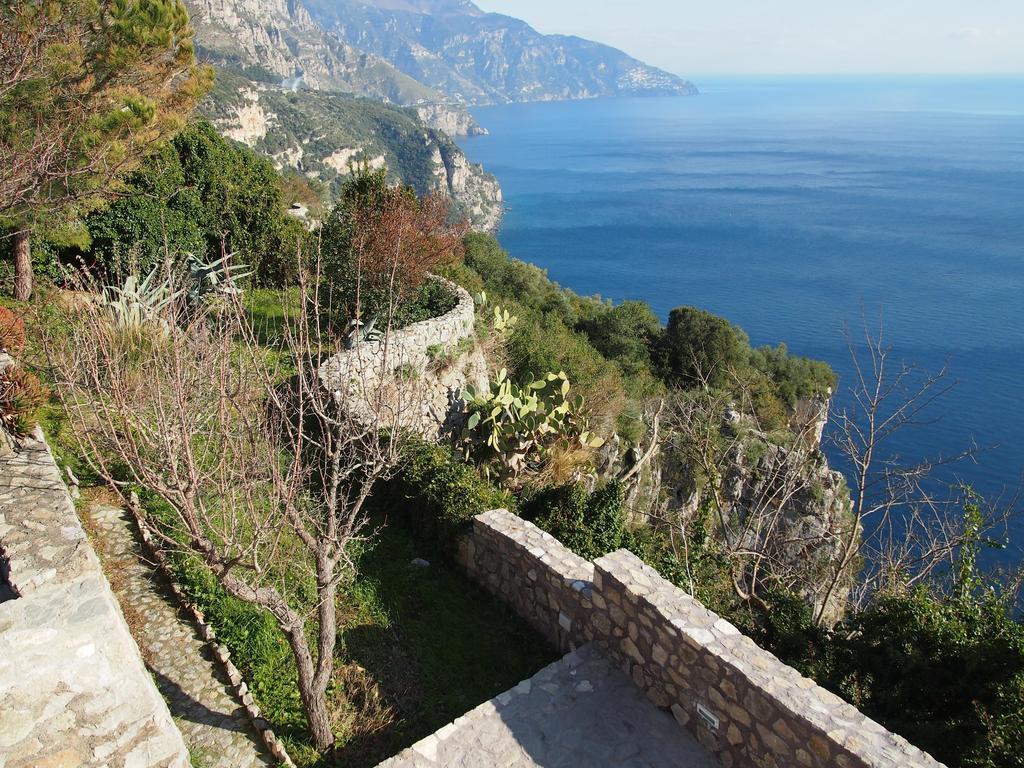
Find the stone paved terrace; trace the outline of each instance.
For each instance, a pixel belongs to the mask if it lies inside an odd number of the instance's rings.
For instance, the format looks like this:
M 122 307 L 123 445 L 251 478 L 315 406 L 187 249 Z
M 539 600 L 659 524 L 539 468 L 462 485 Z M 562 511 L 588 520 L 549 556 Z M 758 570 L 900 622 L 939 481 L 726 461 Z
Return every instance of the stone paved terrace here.
M 186 768 L 191 764 L 184 742 L 141 659 L 117 603 L 88 542 L 51 454 L 39 435 L 18 452 L 0 451 L 0 568 L 13 598 L 0 602 L 0 766 L 7 768 L 106 766 Z
M 671 715 L 658 710 L 627 676 L 591 645 L 585 645 L 503 694 L 473 710 L 384 763 L 377 768 L 533 768 L 711 768 L 718 765 L 688 733 L 679 727 Z
M 135 638 L 193 758 L 206 768 L 255 768 L 277 764 L 266 751 L 240 701 L 235 698 L 223 671 L 215 662 L 208 644 L 198 636 L 194 626 L 177 607 L 167 585 L 151 565 L 145 562 L 128 512 L 116 507 L 96 504 L 87 512 L 92 521 L 96 545 L 115 593 L 132 624 Z

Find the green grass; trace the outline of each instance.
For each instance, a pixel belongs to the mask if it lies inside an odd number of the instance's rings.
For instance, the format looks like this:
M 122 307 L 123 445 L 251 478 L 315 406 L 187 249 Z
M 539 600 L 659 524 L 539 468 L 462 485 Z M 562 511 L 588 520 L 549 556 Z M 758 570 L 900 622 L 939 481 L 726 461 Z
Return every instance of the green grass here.
M 395 711 L 395 720 L 381 731 L 353 738 L 340 751 L 338 765 L 355 767 L 370 766 L 429 734 L 478 705 L 518 683 L 558 657 L 554 649 L 526 623 L 443 560 L 431 558 L 429 568 L 411 568 L 411 559 L 429 556 L 400 524 L 385 525 L 358 557 L 359 576 L 347 591 L 355 610 L 342 627 L 346 658 L 366 669 Z
M 251 289 L 246 292 L 244 301 L 255 333 L 260 343 L 265 346 L 276 346 L 280 345 L 286 325 L 298 306 L 299 290 L 294 288 L 285 290 L 263 289 Z

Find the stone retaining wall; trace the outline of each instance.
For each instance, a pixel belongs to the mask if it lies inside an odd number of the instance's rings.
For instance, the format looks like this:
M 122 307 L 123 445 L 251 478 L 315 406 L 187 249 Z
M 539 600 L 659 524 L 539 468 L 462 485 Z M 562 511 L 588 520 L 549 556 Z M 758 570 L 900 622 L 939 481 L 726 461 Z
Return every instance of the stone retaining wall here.
M 366 412 L 383 379 L 389 395 L 381 407 L 390 411 L 402 409 L 402 424 L 428 438 L 436 438 L 459 429 L 464 406 L 462 395 L 467 383 L 484 390 L 488 385 L 486 362 L 475 342 L 475 304 L 468 291 L 449 281 L 434 277 L 446 285 L 456 294 L 456 306 L 446 314 L 391 332 L 386 345 L 375 341 L 362 342 L 326 361 L 321 369 L 321 378 L 330 390 L 340 390 L 348 385 L 350 394 L 349 402 L 356 402 Z M 372 411 L 366 416 L 373 421 Z
M 508 603 L 564 651 L 591 641 L 617 662 L 657 706 L 666 709 L 726 766 L 837 768 L 938 768 L 941 764 L 783 663 L 627 551 L 619 550 L 588 564 L 551 536 L 502 509 L 478 515 L 471 531 L 460 543 L 460 560 L 471 576 Z
M 59 471 L 38 429 L 34 439 L 25 441 L 16 451 L 0 456 L 0 555 L 12 598 L 0 603 L 0 764 L 7 768 L 27 768 L 31 766 L 115 766 L 188 768 L 189 754 L 165 704 L 145 667 L 116 600 L 82 528 Z

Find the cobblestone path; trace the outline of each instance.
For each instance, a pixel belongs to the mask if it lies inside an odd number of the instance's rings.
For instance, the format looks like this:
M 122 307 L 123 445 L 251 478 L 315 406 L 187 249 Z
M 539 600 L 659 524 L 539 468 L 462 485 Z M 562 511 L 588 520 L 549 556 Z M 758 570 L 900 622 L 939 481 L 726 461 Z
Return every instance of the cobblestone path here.
M 382 768 L 585 768 L 718 768 L 718 763 L 668 714 L 657 709 L 621 670 L 616 668 L 589 644 L 540 671 L 537 675 L 475 709 L 377 767 Z
M 275 761 L 268 755 L 239 702 L 233 698 L 222 670 L 216 666 L 206 643 L 199 638 L 192 625 L 178 610 L 162 578 L 142 558 L 133 525 L 124 510 L 104 505 L 93 505 L 89 512 L 105 570 L 146 663 L 157 683 L 193 757 L 194 764 L 203 768 L 246 768 L 275 765 Z

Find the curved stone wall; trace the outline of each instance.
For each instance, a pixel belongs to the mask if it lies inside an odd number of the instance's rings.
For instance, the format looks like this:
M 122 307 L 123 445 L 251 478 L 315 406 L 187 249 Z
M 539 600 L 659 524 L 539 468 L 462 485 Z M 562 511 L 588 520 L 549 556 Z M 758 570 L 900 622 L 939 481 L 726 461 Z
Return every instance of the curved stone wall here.
M 456 306 L 447 313 L 391 332 L 385 343 L 373 341 L 362 342 L 326 361 L 321 368 L 320 375 L 328 389 L 339 390 L 347 385 L 357 408 L 368 409 L 368 394 L 378 386 L 383 378 L 387 389 L 394 391 L 386 407 L 409 410 L 402 416 L 402 425 L 426 437 L 437 438 L 459 428 L 463 405 L 462 395 L 468 383 L 480 389 L 488 386 L 486 362 L 475 341 L 475 304 L 468 291 L 449 281 L 435 277 L 456 293 Z

